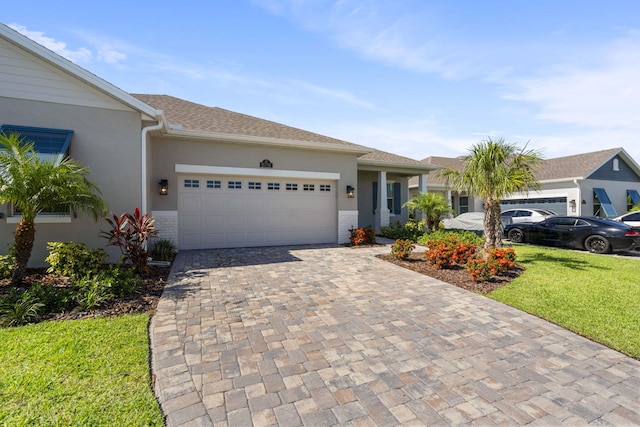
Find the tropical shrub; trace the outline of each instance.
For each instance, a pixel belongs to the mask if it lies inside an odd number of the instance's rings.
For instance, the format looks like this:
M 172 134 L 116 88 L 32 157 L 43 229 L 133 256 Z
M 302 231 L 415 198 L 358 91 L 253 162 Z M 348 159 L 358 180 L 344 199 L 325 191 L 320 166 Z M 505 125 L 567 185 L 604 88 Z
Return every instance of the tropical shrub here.
M 497 248 L 489 251 L 488 257 L 480 254 L 476 257 L 469 260 L 466 265 L 466 269 L 474 281 L 485 281 L 496 275 L 501 275 L 507 272 L 515 266 L 515 262 L 516 256 L 515 251 L 511 248 Z
M 351 235 L 350 236 L 350 242 L 353 246 L 370 245 L 376 243 L 375 234 L 375 230 L 369 227 L 363 227 L 349 230 Z
M 453 268 L 456 263 L 453 260 L 452 256 L 454 252 L 454 246 L 449 245 L 445 243 L 441 243 L 434 245 L 430 246 L 425 252 L 425 259 L 434 266 L 439 269 L 449 269 Z
M 12 274 L 15 261 L 11 255 L 0 255 L 0 279 L 10 278 Z
M 151 256 L 153 260 L 161 261 L 165 261 L 172 262 L 176 255 L 177 251 L 177 247 L 171 240 L 167 239 L 158 239 L 153 243 L 153 247 L 151 251 Z
M 103 249 L 88 249 L 84 243 L 72 242 L 48 242 L 47 247 L 50 253 L 45 260 L 52 266 L 46 271 L 53 273 L 69 277 L 75 279 L 79 279 L 91 274 L 96 274 L 105 264 L 106 251 Z
M 75 293 L 73 289 L 69 287 L 59 287 L 48 284 L 34 283 L 26 291 L 34 297 L 39 303 L 43 304 L 42 311 L 46 313 L 60 313 L 72 309 L 75 305 Z
M 391 247 L 391 255 L 399 259 L 405 260 L 409 258 L 412 252 L 416 247 L 413 241 L 409 239 L 404 240 L 399 238 Z
M 0 300 L 0 324 L 7 327 L 18 326 L 33 322 L 40 318 L 40 313 L 44 305 L 35 296 L 28 292 L 12 288 L 9 293 Z
M 87 276 L 76 283 L 77 288 L 77 292 L 75 295 L 75 299 L 78 305 L 78 309 L 81 311 L 89 311 L 99 307 L 115 296 L 110 291 L 108 287 L 104 285 L 100 278 Z
M 381 233 L 383 237 L 396 240 L 400 239 L 404 240 L 409 239 L 415 242 L 425 233 L 424 229 L 425 225 L 424 221 L 417 221 L 414 219 L 409 219 L 403 224 L 399 221 L 392 222 L 387 226 L 381 226 Z
M 109 266 L 109 268 L 98 273 L 94 279 L 94 281 L 98 283 L 116 297 L 123 297 L 131 294 L 138 290 L 141 283 L 141 279 L 134 269 L 119 265 Z
M 146 271 L 149 254 L 147 247 L 149 239 L 159 234 L 154 228 L 154 218 L 146 214 L 142 214 L 137 207 L 133 214 L 125 212 L 119 216 L 112 214 L 112 218 L 105 218 L 111 227 L 110 230 L 101 232 L 101 236 L 108 240 L 108 245 L 116 246 L 120 248 L 125 263 L 130 263 L 139 272 Z
M 425 234 L 420 238 L 418 240 L 418 244 L 429 247 L 442 241 L 454 243 L 469 243 L 478 246 L 482 245 L 484 241 L 483 238 L 470 231 L 450 231 L 438 230 Z

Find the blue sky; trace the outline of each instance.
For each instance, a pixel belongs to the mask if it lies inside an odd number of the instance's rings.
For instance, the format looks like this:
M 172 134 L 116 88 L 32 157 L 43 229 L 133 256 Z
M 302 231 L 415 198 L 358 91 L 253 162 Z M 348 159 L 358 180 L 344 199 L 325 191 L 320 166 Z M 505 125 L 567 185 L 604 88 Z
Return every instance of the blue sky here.
M 499 137 L 540 150 L 548 158 L 622 146 L 640 164 L 640 1 L 544 0 L 534 1 L 418 0 L 199 0 L 181 2 L 83 1 L 42 1 L 22 0 L 2 5 L 3 22 L 124 90 L 133 93 L 166 94 L 263 118 L 417 159 L 432 156 L 459 156 L 480 140 Z

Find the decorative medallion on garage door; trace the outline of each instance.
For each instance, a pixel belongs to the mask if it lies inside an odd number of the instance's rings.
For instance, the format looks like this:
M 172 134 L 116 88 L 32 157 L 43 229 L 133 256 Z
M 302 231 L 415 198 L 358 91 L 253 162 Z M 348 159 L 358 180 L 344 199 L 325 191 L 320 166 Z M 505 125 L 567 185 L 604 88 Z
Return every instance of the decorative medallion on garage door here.
M 261 162 L 260 163 L 260 167 L 263 168 L 273 168 L 273 163 L 267 159 L 265 159 Z

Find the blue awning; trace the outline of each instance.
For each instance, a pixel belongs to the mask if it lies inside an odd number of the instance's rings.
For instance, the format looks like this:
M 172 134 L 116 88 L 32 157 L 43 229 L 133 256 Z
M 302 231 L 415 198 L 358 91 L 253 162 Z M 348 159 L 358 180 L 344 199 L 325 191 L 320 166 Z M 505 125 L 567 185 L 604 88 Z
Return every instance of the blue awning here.
M 9 125 L 5 124 L 0 127 L 0 131 L 7 135 L 15 133 L 20 135 L 23 140 L 34 144 L 34 150 L 41 159 L 50 159 L 56 162 L 61 161 L 64 156 L 67 155 L 70 142 L 73 135 L 73 130 L 68 130 Z
M 604 188 L 592 188 L 597 198 L 606 217 L 614 217 L 618 216 L 617 212 L 606 192 Z
M 640 204 L 640 195 L 638 191 L 636 190 L 627 190 L 627 192 L 632 201 L 633 204 L 636 205 Z

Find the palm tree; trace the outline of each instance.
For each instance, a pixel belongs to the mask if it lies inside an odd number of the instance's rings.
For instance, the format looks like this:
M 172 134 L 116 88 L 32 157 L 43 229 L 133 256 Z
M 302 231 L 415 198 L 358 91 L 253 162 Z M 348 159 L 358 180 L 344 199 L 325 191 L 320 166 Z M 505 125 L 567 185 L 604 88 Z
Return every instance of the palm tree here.
M 403 205 L 413 212 L 418 211 L 424 215 L 428 231 L 433 231 L 439 222 L 440 217 L 445 214 L 452 212 L 447 199 L 440 194 L 436 193 L 428 193 L 422 192 L 412 198 Z
M 521 149 L 515 144 L 505 142 L 502 138 L 496 140 L 488 139 L 472 146 L 468 155 L 464 157 L 464 169 L 460 171 L 449 168 L 444 168 L 439 172 L 439 176 L 443 177 L 449 187 L 457 191 L 465 191 L 472 196 L 484 199 L 485 213 L 484 226 L 485 243 L 483 247 L 487 250 L 501 246 L 502 230 L 500 200 L 508 195 L 540 187 L 534 176 L 535 171 L 542 159 L 542 155 L 539 151 L 527 149 L 526 145 Z
M 59 161 L 39 158 L 35 151 L 33 143 L 24 141 L 17 133 L 6 135 L 0 132 L 0 203 L 11 203 L 21 212 L 21 218 L 15 231 L 14 246 L 15 264 L 12 277 L 12 284 L 17 285 L 22 281 L 32 251 L 35 238 L 35 229 L 34 220 L 39 213 L 49 211 L 57 211 L 61 209 L 81 211 L 91 214 L 96 221 L 107 213 L 107 206 L 99 196 L 99 189 L 86 178 L 89 170 L 67 157 Z

